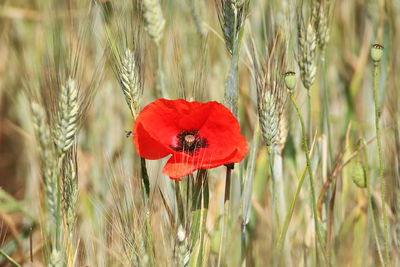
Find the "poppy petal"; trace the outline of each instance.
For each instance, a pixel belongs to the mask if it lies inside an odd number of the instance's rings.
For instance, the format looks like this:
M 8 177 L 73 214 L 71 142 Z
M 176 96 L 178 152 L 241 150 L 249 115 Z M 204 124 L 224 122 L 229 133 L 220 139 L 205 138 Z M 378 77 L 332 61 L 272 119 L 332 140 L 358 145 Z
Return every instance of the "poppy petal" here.
M 203 157 L 210 158 L 211 162 L 229 158 L 236 149 L 237 151 L 236 156 L 239 160 L 235 159 L 235 162 L 240 161 L 246 155 L 248 148 L 247 143 L 240 131 L 240 125 L 229 109 L 221 104 L 217 103 L 214 108 L 207 121 L 203 125 L 199 132 L 200 135 L 206 137 L 208 145 L 206 154 L 210 154 Z
M 167 175 L 171 177 L 171 179 L 176 179 L 187 175 L 193 172 L 199 168 L 198 164 L 196 162 L 190 161 L 182 161 L 174 156 L 172 156 L 167 162 L 162 171 L 165 175 Z M 172 177 L 176 177 L 176 178 L 172 178 Z
M 195 167 L 195 169 L 200 169 L 198 168 L 205 169 L 214 168 L 223 165 L 240 162 L 244 157 L 247 151 L 235 149 L 231 154 L 221 159 L 217 159 L 212 157 L 208 160 L 205 156 L 205 153 L 200 153 L 197 157 L 193 157 L 184 153 L 175 153 L 173 157 L 173 163 L 178 164 L 180 163 L 184 165 L 189 165 Z
M 165 157 L 171 154 L 171 150 L 167 148 L 150 136 L 140 123 L 135 125 L 135 131 L 133 137 L 136 149 L 138 154 L 142 157 L 148 159 L 160 159 Z
M 213 108 L 215 102 L 200 103 L 195 101 L 191 102 L 182 99 L 174 100 L 159 99 L 147 105 L 142 111 L 138 117 L 135 124 L 142 124 L 150 136 L 157 140 L 165 146 L 169 147 L 177 145 L 177 135 L 183 130 L 200 129 L 209 116 Z

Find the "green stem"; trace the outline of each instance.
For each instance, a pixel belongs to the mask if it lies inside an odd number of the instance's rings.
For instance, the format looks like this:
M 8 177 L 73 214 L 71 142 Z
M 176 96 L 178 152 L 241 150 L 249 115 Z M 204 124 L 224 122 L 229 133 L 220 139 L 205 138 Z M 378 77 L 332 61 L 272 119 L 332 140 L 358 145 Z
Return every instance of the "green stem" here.
M 377 140 L 378 151 L 379 165 L 379 178 L 381 185 L 381 197 L 382 207 L 383 221 L 384 231 L 385 263 L 388 264 L 390 259 L 389 252 L 389 230 L 388 217 L 386 209 L 385 200 L 385 180 L 383 174 L 382 146 L 381 144 L 380 131 L 379 122 L 380 114 L 380 110 L 378 100 L 378 92 L 379 70 L 379 66 L 378 62 L 374 62 L 373 79 L 373 91 L 375 110 L 375 125 Z
M 315 191 L 314 182 L 311 164 L 310 157 L 309 153 L 310 153 L 308 144 L 307 143 L 306 133 L 305 128 L 304 120 L 301 113 L 296 101 L 292 92 L 290 92 L 290 98 L 295 108 L 299 118 L 301 124 L 303 141 L 303 145 L 304 147 L 307 164 L 307 168 L 309 176 L 312 201 L 312 209 L 313 213 L 315 230 L 318 241 L 320 244 L 322 249 L 322 253 L 324 257 L 325 261 L 327 259 L 325 253 L 321 235 L 319 231 L 319 224 L 317 215 Z M 318 244 L 316 244 L 316 258 L 318 261 Z
M 374 211 L 372 203 L 372 197 L 370 185 L 369 172 L 368 156 L 367 145 L 366 141 L 363 138 L 362 142 L 364 147 L 364 154 L 365 174 L 365 179 L 367 192 L 368 204 L 369 213 L 371 214 L 371 217 L 374 234 L 375 241 L 377 248 L 378 253 L 382 266 L 386 266 L 382 254 L 382 250 L 380 245 L 379 242 L 378 234 Z
M 328 140 L 328 144 L 329 156 L 328 167 L 329 169 L 330 160 L 334 159 L 333 158 L 332 146 L 331 137 L 331 130 L 329 116 L 329 104 L 328 89 L 327 87 L 325 73 L 326 75 L 326 66 L 325 59 L 323 56 L 321 59 L 321 67 L 323 75 L 321 75 L 321 85 L 323 88 L 323 98 L 324 114 L 323 119 L 324 117 L 324 126 L 323 128 Z
M 15 267 L 21 267 L 21 265 L 20 265 L 13 259 L 4 251 L 1 248 L 0 251 L 0 255 L 1 255 L 11 264 Z
M 146 166 L 146 162 L 144 158 L 140 157 L 141 161 L 141 182 L 143 198 L 145 210 L 145 232 L 146 230 L 145 243 L 147 249 L 150 253 L 149 257 L 150 261 L 149 265 L 151 266 L 155 266 L 154 257 L 155 254 L 154 251 L 152 234 L 151 225 L 151 218 L 149 202 L 150 190 L 150 184 Z
M 217 266 L 221 266 L 222 252 L 222 250 L 226 235 L 226 228 L 228 223 L 229 207 L 230 191 L 231 177 L 231 173 L 234 165 L 233 164 L 229 164 L 227 165 L 226 166 L 226 178 L 225 183 L 224 204 L 224 212 L 223 216 L 222 233 L 221 237 L 219 250 L 218 255 L 218 259 Z
M 156 88 L 158 89 L 157 92 L 157 97 L 162 98 L 160 97 L 167 98 L 168 98 L 168 93 L 166 92 L 164 80 L 164 75 L 162 67 L 162 51 L 159 43 L 158 42 L 156 43 L 157 49 L 157 71 L 156 69 L 157 74 L 158 84 Z
M 308 137 L 308 141 L 307 143 L 309 147 L 311 146 L 312 138 L 312 130 L 311 113 L 311 96 L 310 91 L 311 90 L 307 89 L 307 117 Z
M 179 183 L 180 183 L 179 181 L 175 181 L 175 195 L 177 204 L 177 208 L 178 214 L 179 224 L 184 224 L 184 218 L 185 220 L 184 213 L 184 207 L 181 193 Z
M 236 36 L 233 46 L 230 67 L 226 82 L 224 96 L 224 101 L 227 106 L 236 117 L 238 117 L 238 104 L 239 92 L 238 88 L 239 84 L 239 73 L 238 75 L 239 70 L 238 66 L 239 62 L 240 50 L 243 37 L 243 28 L 237 33 L 235 32 L 234 36 Z M 236 18 L 235 20 L 235 26 L 236 24 Z
M 272 225 L 274 229 L 274 223 L 278 223 L 279 218 L 277 218 L 276 214 L 278 209 L 277 205 L 276 186 L 275 176 L 274 169 L 274 152 L 272 147 L 268 147 L 269 153 L 269 164 L 271 177 L 272 191 L 272 215 L 274 219 Z M 274 243 L 274 238 L 272 238 L 273 240 Z
M 278 213 L 279 207 L 277 198 L 277 194 L 276 179 L 274 169 L 274 150 L 272 146 L 268 146 L 269 156 L 269 160 L 268 158 L 269 163 L 271 179 L 272 202 L 272 237 L 271 239 L 272 243 L 272 247 L 274 246 L 273 245 L 276 241 L 276 237 L 277 229 L 279 229 L 279 211 Z M 276 257 L 272 257 L 272 266 L 277 266 L 277 261 L 279 258 L 277 259 Z
M 275 186 L 275 196 L 276 203 L 275 207 L 276 211 L 277 225 L 275 226 L 276 232 L 274 229 L 274 242 L 280 239 L 279 231 L 281 226 L 285 219 L 287 212 L 287 208 L 285 196 L 285 189 L 284 184 L 283 173 L 282 156 L 280 152 L 274 150 L 273 163 L 273 176 L 275 180 L 274 182 Z M 290 254 L 290 248 L 288 243 L 285 247 L 285 252 L 283 260 L 283 266 L 291 266 L 292 264 Z M 277 257 L 277 263 L 279 264 L 280 257 Z M 278 246 L 275 247 L 278 248 Z
M 191 210 L 191 225 L 191 229 L 192 243 L 194 247 L 191 252 L 190 261 L 189 266 L 202 266 L 203 254 L 205 226 L 207 214 L 209 199 L 208 176 L 207 170 L 199 169 L 193 186 L 193 190 Z
M 56 250 L 60 251 L 61 249 L 61 229 L 62 209 L 62 189 L 61 176 L 61 172 L 62 164 L 64 157 L 65 154 L 61 154 L 59 157 L 58 161 L 57 170 L 57 180 L 56 184 L 57 196 L 57 204 L 55 228 L 56 234 L 55 232 L 56 244 Z
M 150 192 L 150 184 L 148 175 L 146 166 L 146 162 L 145 158 L 141 157 L 141 175 L 143 192 L 144 196 L 144 200 L 146 204 L 148 200 Z
M 289 209 L 286 215 L 284 223 L 278 239 L 277 245 L 278 251 L 278 256 L 282 255 L 282 251 L 284 246 L 284 243 L 288 228 L 290 221 L 292 217 L 295 205 L 306 175 L 307 171 L 307 165 L 303 170 L 302 175 L 301 175 L 294 195 L 289 207 Z

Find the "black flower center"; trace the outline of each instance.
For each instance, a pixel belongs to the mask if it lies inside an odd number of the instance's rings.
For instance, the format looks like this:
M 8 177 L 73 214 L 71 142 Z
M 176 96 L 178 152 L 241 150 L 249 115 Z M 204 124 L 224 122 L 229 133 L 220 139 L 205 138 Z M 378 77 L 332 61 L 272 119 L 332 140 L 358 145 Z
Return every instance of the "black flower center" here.
M 191 155 L 193 155 L 196 151 L 200 149 L 208 146 L 207 139 L 203 138 L 199 135 L 198 130 L 185 130 L 180 132 L 177 136 L 177 145 L 175 146 L 171 146 L 171 148 L 175 151 L 181 152 L 185 152 Z

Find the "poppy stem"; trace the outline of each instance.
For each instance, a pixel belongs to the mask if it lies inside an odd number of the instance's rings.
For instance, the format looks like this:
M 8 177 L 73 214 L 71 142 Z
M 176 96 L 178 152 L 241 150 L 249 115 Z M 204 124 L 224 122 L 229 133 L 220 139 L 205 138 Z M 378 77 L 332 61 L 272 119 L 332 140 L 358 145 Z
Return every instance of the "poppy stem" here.
M 277 243 L 278 255 L 278 259 L 282 255 L 284 244 L 285 239 L 289 225 L 291 219 L 294 211 L 295 205 L 297 200 L 304 181 L 306 176 L 307 170 L 307 165 L 303 170 L 301 175 L 298 181 L 296 189 L 288 210 L 286 214 L 285 220 L 283 224 L 282 229 L 279 235 L 279 237 Z
M 367 191 L 368 207 L 368 208 L 371 218 L 375 241 L 377 248 L 379 258 L 382 266 L 385 266 L 385 261 L 382 254 L 382 250 L 378 236 L 377 224 L 375 218 L 375 214 L 372 199 L 372 195 L 371 191 L 369 165 L 368 160 L 369 156 L 368 155 L 367 144 L 364 138 L 361 140 L 363 147 L 364 156 L 365 176 L 365 182 Z
M 386 196 L 385 198 L 386 184 L 385 179 L 383 171 L 383 165 L 382 148 L 380 130 L 379 121 L 381 112 L 378 99 L 379 81 L 379 62 L 374 62 L 373 73 L 373 93 L 375 112 L 375 127 L 377 139 L 378 154 L 379 166 L 379 171 L 378 176 L 380 181 L 381 187 L 382 216 L 383 224 L 384 247 L 385 257 L 385 264 L 389 264 L 390 260 L 389 243 L 390 230 L 389 229 L 389 222 L 385 204 Z
M 149 256 L 150 261 L 149 266 L 155 266 L 154 259 L 155 252 L 154 251 L 153 240 L 152 236 L 151 223 L 151 217 L 149 204 L 150 186 L 149 179 L 146 166 L 146 162 L 144 158 L 140 157 L 141 161 L 141 181 L 145 211 L 145 231 L 146 233 L 145 244 L 147 251 L 151 253 Z
M 144 191 L 145 197 L 145 199 L 146 203 L 149 197 L 150 191 L 150 186 L 149 179 L 146 166 L 146 162 L 144 158 L 142 156 L 141 158 L 141 170 L 142 186 Z
M 225 165 L 227 169 L 226 170 L 225 190 L 224 197 L 224 211 L 223 216 L 222 233 L 221 237 L 219 250 L 218 255 L 218 261 L 217 266 L 221 265 L 222 254 L 222 250 L 224 242 L 226 238 L 226 233 L 229 215 L 229 205 L 230 193 L 231 177 L 232 169 L 234 168 L 234 164 L 232 163 L 230 164 Z
M 317 214 L 316 203 L 315 188 L 313 174 L 310 157 L 310 152 L 309 147 L 307 141 L 306 130 L 304 120 L 298 105 L 295 99 L 294 95 L 292 91 L 289 92 L 290 98 L 300 120 L 302 132 L 302 139 L 305 154 L 306 158 L 307 168 L 309 176 L 310 182 L 310 186 L 312 202 L 312 209 L 314 220 L 314 225 L 317 239 L 315 244 L 316 254 L 316 259 L 318 262 L 318 243 L 320 244 L 323 257 L 327 262 L 327 258 L 324 250 L 323 241 L 319 229 L 319 223 Z
M 177 203 L 177 209 L 178 213 L 179 223 L 184 223 L 184 208 L 181 193 L 179 183 L 179 181 L 175 181 L 175 195 Z
M 199 169 L 197 172 L 196 178 L 193 185 L 192 201 L 191 208 L 191 233 L 193 246 L 190 257 L 190 261 L 196 262 L 195 266 L 202 266 L 203 257 L 203 253 L 206 252 L 205 246 L 207 246 L 207 242 L 204 241 L 207 237 L 205 233 L 205 226 L 206 222 L 209 199 L 208 176 L 207 170 L 203 169 Z
M 234 168 L 234 164 L 232 163 L 225 166 L 227 167 L 226 174 L 225 192 L 224 199 L 225 204 L 230 198 L 230 193 L 231 175 L 232 169 Z

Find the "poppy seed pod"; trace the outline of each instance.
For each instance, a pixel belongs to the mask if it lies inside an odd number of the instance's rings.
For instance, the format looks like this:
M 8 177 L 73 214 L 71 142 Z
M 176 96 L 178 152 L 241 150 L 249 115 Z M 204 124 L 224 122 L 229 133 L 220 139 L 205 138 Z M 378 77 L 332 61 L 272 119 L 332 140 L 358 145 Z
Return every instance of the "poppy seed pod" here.
M 366 186 L 366 176 L 364 167 L 359 163 L 356 163 L 353 170 L 352 177 L 353 182 L 359 187 L 361 188 L 365 188 Z
M 142 157 L 148 159 L 160 159 L 172 154 L 163 169 L 163 173 L 176 180 L 193 172 L 198 169 L 207 169 L 241 161 L 247 153 L 248 149 L 247 142 L 240 132 L 240 127 L 238 121 L 226 107 L 215 101 L 200 103 L 195 101 L 191 102 L 182 99 L 174 100 L 158 99 L 145 107 L 138 116 L 134 125 L 134 141 L 137 153 Z
M 385 48 L 381 45 L 379 44 L 375 44 L 371 46 L 371 57 L 374 62 L 379 62 L 381 60 L 383 53 L 383 49 Z
M 294 90 L 296 83 L 296 79 L 295 72 L 291 71 L 289 71 L 284 74 L 284 79 L 286 87 L 291 91 Z

